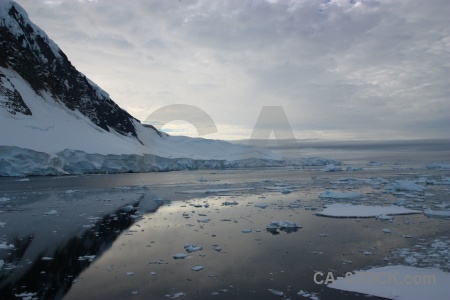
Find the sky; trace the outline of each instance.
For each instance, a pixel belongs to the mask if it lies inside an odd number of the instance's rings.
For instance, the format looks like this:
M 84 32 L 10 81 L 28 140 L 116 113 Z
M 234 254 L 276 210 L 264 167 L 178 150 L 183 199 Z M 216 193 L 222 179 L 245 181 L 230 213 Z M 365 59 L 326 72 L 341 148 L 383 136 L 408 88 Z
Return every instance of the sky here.
M 136 118 L 161 126 L 169 134 L 233 140 L 267 135 L 303 139 L 321 139 L 344 140 L 377 139 L 450 138 L 450 3 L 446 0 L 323 1 L 309 0 L 233 0 L 227 1 L 193 0 L 16 0 L 28 13 L 31 20 L 45 31 L 59 46 L 75 67 L 107 92 L 112 99 Z M 206 115 L 207 122 L 194 122 Z M 165 115 L 164 123 L 155 115 Z

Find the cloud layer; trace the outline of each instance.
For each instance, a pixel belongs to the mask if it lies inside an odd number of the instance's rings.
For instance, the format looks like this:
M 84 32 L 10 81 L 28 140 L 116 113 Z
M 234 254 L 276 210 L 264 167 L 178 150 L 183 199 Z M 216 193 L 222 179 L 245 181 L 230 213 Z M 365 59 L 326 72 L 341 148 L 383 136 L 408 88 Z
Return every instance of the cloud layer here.
M 218 128 L 218 132 L 205 138 L 249 138 L 263 106 L 282 106 L 297 138 L 322 138 L 345 139 L 450 137 L 450 24 L 447 19 L 450 14 L 450 7 L 447 0 L 420 1 L 416 0 L 356 1 L 294 1 L 233 0 L 227 1 L 189 0 L 168 1 L 122 0 L 18 0 L 35 23 L 47 32 L 68 56 L 76 67 L 109 93 L 117 103 L 142 121 L 156 109 L 173 104 L 186 104 L 196 106 L 210 114 Z M 181 134 L 196 134 L 192 127 L 180 122 L 175 122 L 166 126 L 173 134 L 179 128 Z

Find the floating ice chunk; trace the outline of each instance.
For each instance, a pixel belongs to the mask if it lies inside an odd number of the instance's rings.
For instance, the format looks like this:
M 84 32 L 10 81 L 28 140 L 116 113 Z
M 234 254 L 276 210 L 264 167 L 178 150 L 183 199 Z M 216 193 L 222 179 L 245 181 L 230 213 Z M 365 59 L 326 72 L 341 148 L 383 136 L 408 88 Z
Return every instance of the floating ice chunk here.
M 132 205 L 127 205 L 121 208 L 121 210 L 125 212 L 129 212 L 135 209 L 134 208 Z
M 192 268 L 190 269 L 194 271 L 199 271 L 204 269 L 204 267 L 199 265 L 196 266 Z
M 260 203 L 262 204 L 255 204 L 255 207 L 263 209 L 267 208 L 267 206 L 268 205 L 264 204 Z
M 216 245 L 215 247 L 214 245 L 214 250 L 218 252 L 221 252 L 222 250 L 222 248 L 220 246 Z
M 424 213 L 426 216 L 437 217 L 446 218 L 450 218 L 450 211 L 439 211 L 428 209 L 427 208 L 424 212 Z
M 78 192 L 78 190 L 74 190 L 71 189 L 67 190 L 63 193 L 68 194 L 73 194 Z
M 349 171 L 361 171 L 364 169 L 360 167 L 348 166 L 346 170 Z
M 50 210 L 49 212 L 45 212 L 44 215 L 56 215 L 59 213 L 55 210 Z
M 381 230 L 383 231 L 383 233 L 391 234 L 392 233 L 390 229 L 386 228 L 385 228 Z
M 14 245 L 12 244 L 7 245 L 7 243 L 5 242 L 1 243 L 0 244 L 0 249 L 6 249 L 4 250 L 14 249 Z
M 4 260 L 0 260 L 0 270 L 1 270 L 4 264 Z
M 326 205 L 323 211 L 315 214 L 319 216 L 351 218 L 364 217 L 362 218 L 371 217 L 376 217 L 382 215 L 398 215 L 417 214 L 421 213 L 421 211 L 409 209 L 392 205 L 390 206 L 377 206 L 355 205 L 349 204 L 333 203 L 335 204 Z
M 268 291 L 277 296 L 283 297 L 284 296 L 284 292 L 274 289 L 268 289 Z
M 174 298 L 178 298 L 186 295 L 186 293 L 182 292 L 177 292 L 179 293 L 170 294 L 166 294 L 165 297 L 173 299 Z
M 5 222 L 0 222 L 0 227 L 3 227 L 7 224 Z
M 242 232 L 243 233 L 251 233 L 252 231 L 252 229 L 246 228 L 247 229 L 243 229 Z
M 305 298 L 308 298 L 312 300 L 318 300 L 320 299 L 316 293 L 304 291 L 302 290 L 301 290 L 296 294 Z
M 26 293 L 16 294 L 15 293 L 15 297 L 18 298 L 29 299 L 33 299 L 31 298 L 37 295 L 37 293 L 30 293 L 24 292 Z
M 48 261 L 53 260 L 53 258 L 51 257 L 42 257 L 41 260 Z
M 245 191 L 254 190 L 254 188 L 224 188 L 222 189 L 216 189 L 198 190 L 190 190 L 179 192 L 177 193 L 186 194 L 191 194 L 200 193 L 211 194 L 224 192 L 241 191 Z
M 278 230 L 283 231 L 287 233 L 289 233 L 297 231 L 301 226 L 293 222 L 287 221 L 272 221 L 266 228 L 267 231 L 273 234 L 279 234 Z
M 382 166 L 382 163 L 377 161 L 371 161 L 366 165 L 369 166 Z
M 128 276 L 132 276 L 136 273 L 132 272 L 126 272 L 126 275 Z
M 16 180 L 14 181 L 18 182 L 27 182 L 31 180 L 28 178 L 25 178 Z
M 385 221 L 391 221 L 393 220 L 393 216 L 385 215 L 380 215 L 376 217 L 377 219 Z
M 238 205 L 239 203 L 237 201 L 233 200 L 232 201 L 228 201 L 222 202 L 222 205 L 227 206 Z
M 198 219 L 197 222 L 203 223 L 207 223 L 211 220 L 208 218 L 204 218 L 202 219 Z
M 388 299 L 405 300 L 440 299 L 448 299 L 448 282 L 450 282 L 450 273 L 445 272 L 435 268 L 433 269 L 418 268 L 407 266 L 398 265 L 392 266 L 380 267 L 352 272 L 355 274 L 343 278 L 339 278 L 326 286 L 330 288 L 360 293 Z M 404 281 L 408 278 L 421 278 L 421 284 L 413 284 L 412 280 Z M 385 284 L 388 280 L 391 284 Z M 407 288 L 404 286 L 408 283 Z
M 200 182 L 207 182 L 207 179 L 203 176 L 202 176 L 197 180 Z
M 338 167 L 337 167 L 333 164 L 329 164 L 325 166 L 322 170 L 324 172 L 335 172 L 342 171 L 342 168 Z
M 363 255 L 372 255 L 375 254 L 371 251 L 365 251 L 364 250 Z
M 157 275 L 157 273 L 155 272 L 150 272 L 151 275 Z
M 426 168 L 429 169 L 446 169 L 446 170 L 450 169 L 450 164 L 431 163 L 431 164 L 426 165 Z
M 11 200 L 11 199 L 6 197 L 2 197 L 1 199 L 0 197 L 0 202 L 6 202 Z
M 422 191 L 426 189 L 424 186 L 416 184 L 415 182 L 407 180 L 398 180 L 398 181 L 387 188 L 388 190 L 403 191 L 408 191 L 412 192 L 417 191 Z
M 136 295 L 140 293 L 136 290 L 134 290 L 130 293 L 133 295 Z
M 172 256 L 174 259 L 183 259 L 189 256 L 188 254 L 183 253 L 179 253 Z
M 196 246 L 191 244 L 185 244 L 184 246 L 185 250 L 189 253 L 195 252 L 204 249 L 200 246 Z
M 354 199 L 362 197 L 362 194 L 357 192 L 336 192 L 328 190 L 326 190 L 319 195 L 319 198 L 341 199 Z
M 319 237 L 327 237 L 330 235 L 326 233 L 321 233 L 320 232 Z

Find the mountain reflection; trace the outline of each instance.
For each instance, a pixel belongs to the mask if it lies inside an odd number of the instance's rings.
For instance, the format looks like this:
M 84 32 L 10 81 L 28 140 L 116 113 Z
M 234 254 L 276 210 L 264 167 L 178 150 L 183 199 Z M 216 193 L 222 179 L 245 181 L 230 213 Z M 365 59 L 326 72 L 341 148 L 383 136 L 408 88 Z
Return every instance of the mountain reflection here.
M 130 227 L 135 221 L 139 201 L 126 209 L 120 208 L 113 213 L 107 215 L 100 219 L 87 231 L 81 236 L 74 236 L 65 243 L 55 250 L 51 258 L 43 258 L 43 254 L 39 255 L 37 259 L 32 263 L 31 267 L 27 266 L 27 271 L 17 279 L 11 274 L 10 276 L 0 275 L 0 299 L 17 299 L 17 295 L 24 293 L 28 293 L 40 299 L 61 299 L 69 290 L 74 282 L 74 279 L 90 265 L 92 261 L 100 256 L 111 247 L 113 243 L 123 231 Z M 15 240 L 16 245 L 15 249 L 5 263 L 16 263 L 21 260 L 28 247 L 33 241 L 33 235 L 28 238 Z M 162 201 L 155 201 L 152 211 L 156 211 L 163 203 Z

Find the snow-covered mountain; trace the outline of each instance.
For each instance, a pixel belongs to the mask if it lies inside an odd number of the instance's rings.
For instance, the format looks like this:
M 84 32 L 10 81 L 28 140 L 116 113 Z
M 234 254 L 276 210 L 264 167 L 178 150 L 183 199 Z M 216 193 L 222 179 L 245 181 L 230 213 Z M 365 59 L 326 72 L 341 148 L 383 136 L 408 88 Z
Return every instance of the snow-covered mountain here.
M 31 22 L 23 8 L 13 1 L 0 0 L 0 176 L 15 176 L 57 174 L 123 172 L 140 172 L 184 169 L 280 165 L 284 164 L 281 157 L 265 149 L 220 141 L 195 138 L 170 136 L 157 130 L 152 126 L 142 124 L 115 103 L 108 94 L 76 69 L 58 46 L 37 26 Z

